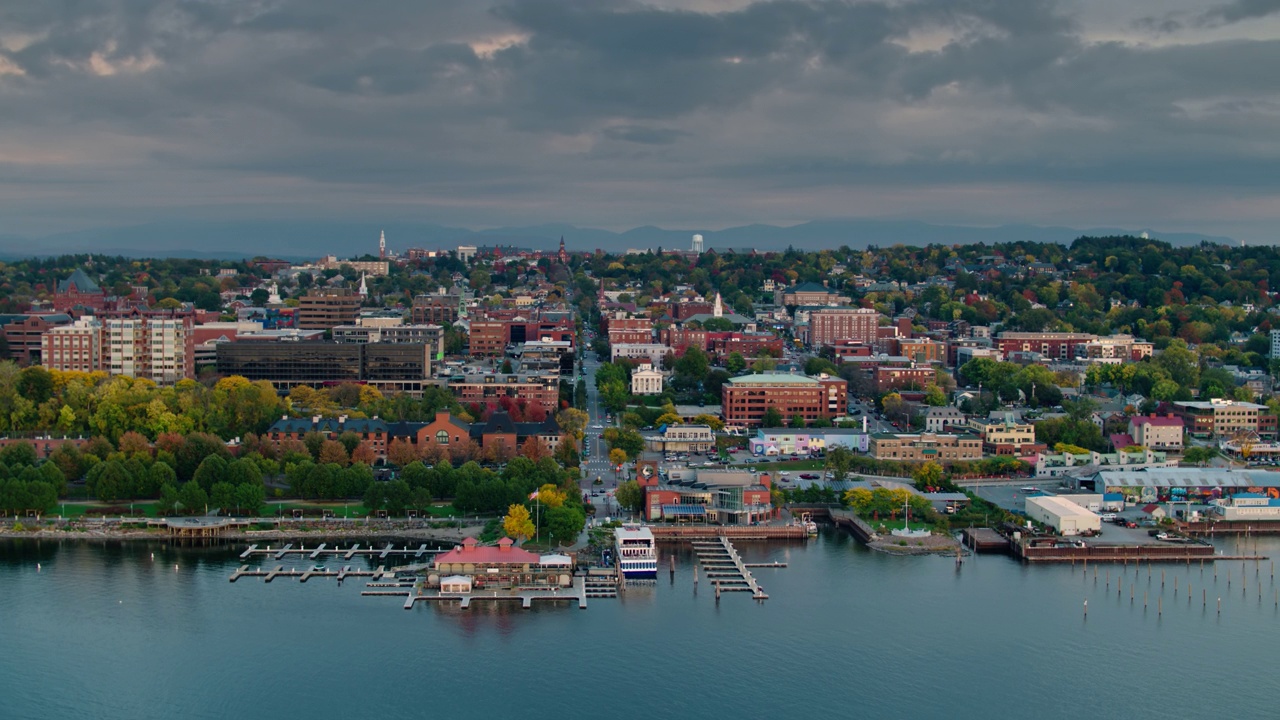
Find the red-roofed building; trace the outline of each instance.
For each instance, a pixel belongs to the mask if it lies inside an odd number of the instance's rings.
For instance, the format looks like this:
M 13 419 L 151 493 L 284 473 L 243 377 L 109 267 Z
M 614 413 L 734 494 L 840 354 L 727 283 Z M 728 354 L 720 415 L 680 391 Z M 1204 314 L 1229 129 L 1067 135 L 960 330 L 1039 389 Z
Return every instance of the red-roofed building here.
M 486 584 L 503 583 L 522 581 L 528 576 L 532 582 L 532 576 L 540 572 L 541 558 L 538 554 L 515 547 L 511 538 L 503 538 L 494 546 L 482 546 L 473 538 L 466 538 L 461 545 L 435 557 L 434 566 L 437 573 L 483 577 Z

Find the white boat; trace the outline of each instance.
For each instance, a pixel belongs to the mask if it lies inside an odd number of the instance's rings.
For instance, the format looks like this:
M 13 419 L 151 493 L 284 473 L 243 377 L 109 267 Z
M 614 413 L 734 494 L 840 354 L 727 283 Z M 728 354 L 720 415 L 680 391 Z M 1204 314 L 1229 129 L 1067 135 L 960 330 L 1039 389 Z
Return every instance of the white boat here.
M 615 529 L 615 547 L 617 567 L 624 579 L 656 578 L 657 565 L 656 548 L 653 534 L 649 527 L 641 525 L 625 525 Z

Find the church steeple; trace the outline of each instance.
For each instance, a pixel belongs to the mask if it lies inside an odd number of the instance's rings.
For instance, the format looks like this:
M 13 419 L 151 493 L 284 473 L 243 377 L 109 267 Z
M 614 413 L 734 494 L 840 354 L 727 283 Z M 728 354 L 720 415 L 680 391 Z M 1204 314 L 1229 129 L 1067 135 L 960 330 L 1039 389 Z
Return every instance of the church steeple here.
M 567 253 L 563 236 L 560 239 L 558 255 L 559 262 L 563 265 L 567 265 Z
M 386 251 L 385 230 L 380 232 L 379 249 L 379 260 L 386 260 Z

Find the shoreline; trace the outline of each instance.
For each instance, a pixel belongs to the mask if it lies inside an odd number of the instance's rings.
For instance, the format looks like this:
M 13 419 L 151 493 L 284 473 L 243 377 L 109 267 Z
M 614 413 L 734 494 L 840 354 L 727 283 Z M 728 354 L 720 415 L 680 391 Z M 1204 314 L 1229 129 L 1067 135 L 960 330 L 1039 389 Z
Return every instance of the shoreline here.
M 467 537 L 478 537 L 484 530 L 484 524 L 464 526 L 460 528 L 441 528 L 397 526 L 379 528 L 363 525 L 352 527 L 346 524 L 317 522 L 304 528 L 264 530 L 229 530 L 207 538 L 182 538 L 174 536 L 162 529 L 126 529 L 88 526 L 68 523 L 53 527 L 45 525 L 22 531 L 14 531 L 10 525 L 0 529 L 0 540 L 82 540 L 89 541 L 118 540 L 237 541 L 241 542 L 268 541 L 297 541 L 315 538 L 354 538 L 424 540 L 459 543 Z

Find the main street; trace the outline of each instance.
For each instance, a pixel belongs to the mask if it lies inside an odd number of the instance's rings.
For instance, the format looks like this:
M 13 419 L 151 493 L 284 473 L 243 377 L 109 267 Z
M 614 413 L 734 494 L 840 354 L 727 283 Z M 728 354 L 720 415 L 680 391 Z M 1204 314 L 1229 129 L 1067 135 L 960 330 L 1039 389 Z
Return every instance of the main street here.
M 601 435 L 605 424 L 606 413 L 596 387 L 595 374 L 601 364 L 596 358 L 595 353 L 589 350 L 590 340 L 586 337 L 580 347 L 584 360 L 584 373 L 587 392 L 586 408 L 588 419 L 584 434 L 587 445 L 582 460 L 583 475 L 578 482 L 584 493 L 601 492 L 599 496 L 591 497 L 592 503 L 600 508 L 597 518 L 617 515 L 617 506 L 611 495 L 605 493 L 616 488 L 619 478 L 608 458 L 608 450 Z M 601 479 L 603 485 L 592 485 L 597 477 Z

